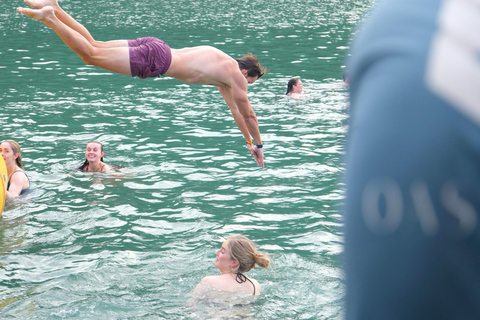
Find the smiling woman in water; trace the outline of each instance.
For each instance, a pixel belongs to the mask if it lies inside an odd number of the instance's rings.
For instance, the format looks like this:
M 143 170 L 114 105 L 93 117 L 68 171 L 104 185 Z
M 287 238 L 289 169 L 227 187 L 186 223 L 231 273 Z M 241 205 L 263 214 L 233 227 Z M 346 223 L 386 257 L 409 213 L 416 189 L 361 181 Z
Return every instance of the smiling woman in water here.
M 115 170 L 111 166 L 104 163 L 103 160 L 104 153 L 103 146 L 100 142 L 96 141 L 92 141 L 87 144 L 85 154 L 85 158 L 86 158 L 84 162 L 78 169 L 84 172 L 108 172 Z

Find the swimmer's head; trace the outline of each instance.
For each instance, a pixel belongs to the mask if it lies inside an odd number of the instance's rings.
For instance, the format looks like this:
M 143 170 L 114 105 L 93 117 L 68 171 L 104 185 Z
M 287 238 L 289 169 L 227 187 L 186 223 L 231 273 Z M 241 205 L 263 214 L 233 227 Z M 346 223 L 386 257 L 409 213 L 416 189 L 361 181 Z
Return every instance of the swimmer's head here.
M 21 147 L 20 146 L 16 141 L 12 140 L 6 140 L 0 144 L 3 146 L 1 147 L 2 151 L 4 147 L 10 147 L 11 150 L 14 156 L 17 155 L 16 159 L 15 160 L 17 166 L 23 170 L 24 170 L 24 168 L 22 164 Z
M 253 268 L 254 270 L 256 265 L 260 266 L 258 267 L 266 268 L 270 266 L 270 261 L 266 254 L 257 251 L 255 245 L 252 241 L 247 238 L 243 236 L 232 236 L 227 239 L 226 244 L 228 246 L 231 258 L 238 261 L 239 263 L 237 267 L 235 267 L 234 273 L 243 273 L 247 272 Z
M 293 93 L 302 93 L 303 89 L 303 84 L 299 78 L 291 78 L 288 83 L 287 86 L 287 90 L 286 95 L 289 95 Z
M 87 143 L 86 148 L 86 153 L 89 149 L 94 149 L 95 147 L 100 148 L 101 156 L 102 154 L 100 161 L 104 162 L 103 157 L 104 151 L 103 144 L 98 141 L 91 141 Z
M 346 71 L 342 73 L 342 77 L 345 85 L 348 85 L 349 83 L 349 79 L 347 71 Z
M 89 149 L 89 147 L 91 148 L 98 147 L 100 148 L 101 156 L 100 161 L 103 162 L 104 160 L 103 156 L 104 152 L 103 144 L 98 141 L 91 141 L 87 143 L 86 148 L 85 155 L 85 159 L 81 166 L 80 165 L 77 169 L 81 171 L 83 171 L 85 167 L 89 164 L 89 160 L 87 158 L 87 153 Z

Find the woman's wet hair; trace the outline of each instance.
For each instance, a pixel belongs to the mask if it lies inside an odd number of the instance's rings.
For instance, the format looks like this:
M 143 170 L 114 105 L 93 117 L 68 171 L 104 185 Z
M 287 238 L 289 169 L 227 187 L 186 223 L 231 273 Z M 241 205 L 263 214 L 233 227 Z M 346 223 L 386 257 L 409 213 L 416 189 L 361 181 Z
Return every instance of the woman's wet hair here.
M 246 237 L 242 236 L 232 236 L 227 239 L 231 258 L 235 260 L 239 261 L 239 265 L 233 270 L 237 273 L 243 273 L 247 272 L 252 269 L 256 269 L 256 265 L 262 268 L 268 268 L 270 264 L 270 261 L 267 255 L 264 253 L 257 251 L 255 244 L 251 240 Z
M 240 69 L 247 70 L 247 76 L 252 77 L 257 77 L 257 80 L 268 72 L 266 68 L 261 66 L 256 56 L 250 53 L 247 54 L 241 58 L 236 59 Z
M 5 140 L 4 143 L 9 143 L 12 149 L 13 155 L 18 154 L 18 156 L 16 159 L 16 165 L 23 170 L 24 170 L 23 164 L 22 163 L 21 148 L 19 144 L 14 140 Z
M 89 163 L 87 159 L 86 158 L 82 165 L 77 168 L 78 170 L 83 171 L 83 170 L 88 164 Z M 101 152 L 103 152 L 103 144 L 98 141 L 91 141 L 87 143 L 87 145 L 91 143 L 99 144 L 101 147 Z M 102 162 L 104 161 L 103 157 L 101 157 L 100 161 Z
M 287 89 L 286 94 L 287 95 L 293 90 L 293 86 L 297 84 L 300 79 L 298 78 L 291 78 L 288 83 L 287 85 Z

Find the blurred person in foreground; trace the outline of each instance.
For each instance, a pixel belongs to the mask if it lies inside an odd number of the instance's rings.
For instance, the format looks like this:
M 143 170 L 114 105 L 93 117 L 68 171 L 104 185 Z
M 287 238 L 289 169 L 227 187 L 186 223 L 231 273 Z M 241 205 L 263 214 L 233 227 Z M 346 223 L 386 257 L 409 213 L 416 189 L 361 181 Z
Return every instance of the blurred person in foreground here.
M 346 276 L 346 319 L 480 319 L 480 226 L 480 6 L 478 1 L 460 0 L 382 0 L 354 39 L 349 64 L 351 115 L 346 154 L 345 272 Z

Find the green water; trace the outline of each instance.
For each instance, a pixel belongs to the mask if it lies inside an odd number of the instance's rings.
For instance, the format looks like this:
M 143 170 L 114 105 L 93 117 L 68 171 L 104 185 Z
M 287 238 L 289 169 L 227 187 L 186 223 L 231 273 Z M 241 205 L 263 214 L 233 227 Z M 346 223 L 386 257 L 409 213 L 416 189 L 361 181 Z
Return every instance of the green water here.
M 62 6 L 90 30 L 97 40 L 157 36 L 174 48 L 210 44 L 237 58 L 252 51 L 271 72 L 249 87 L 249 97 L 259 120 L 265 151 L 266 169 L 258 168 L 246 149 L 244 141 L 216 87 L 191 86 L 170 78 L 141 79 L 118 75 L 86 65 L 62 43 L 56 34 L 40 23 L 15 13 L 14 7 L 23 5 L 22 1 L 1 1 L 0 6 L 0 106 L 1 140 L 14 139 L 21 143 L 25 167 L 35 187 L 34 192 L 24 198 L 8 201 L 0 222 L 0 318 L 37 319 L 208 319 L 212 314 L 199 307 L 197 311 L 186 308 L 190 290 L 205 276 L 219 273 L 213 265 L 214 253 L 226 236 L 243 234 L 256 242 L 260 250 L 270 253 L 273 265 L 267 270 L 254 270 L 248 273 L 263 285 L 263 295 L 243 313 L 242 319 L 342 319 L 343 275 L 341 269 L 342 235 L 341 202 L 344 196 L 341 182 L 343 145 L 348 122 L 347 91 L 340 83 L 352 31 L 371 4 L 372 0 L 232 1 L 62 1 Z M 118 175 L 82 174 L 73 169 L 82 163 L 85 144 L 93 139 L 105 142 L 105 162 L 124 166 Z M 291 76 L 301 76 L 308 99 L 301 102 L 283 98 L 288 80 Z

